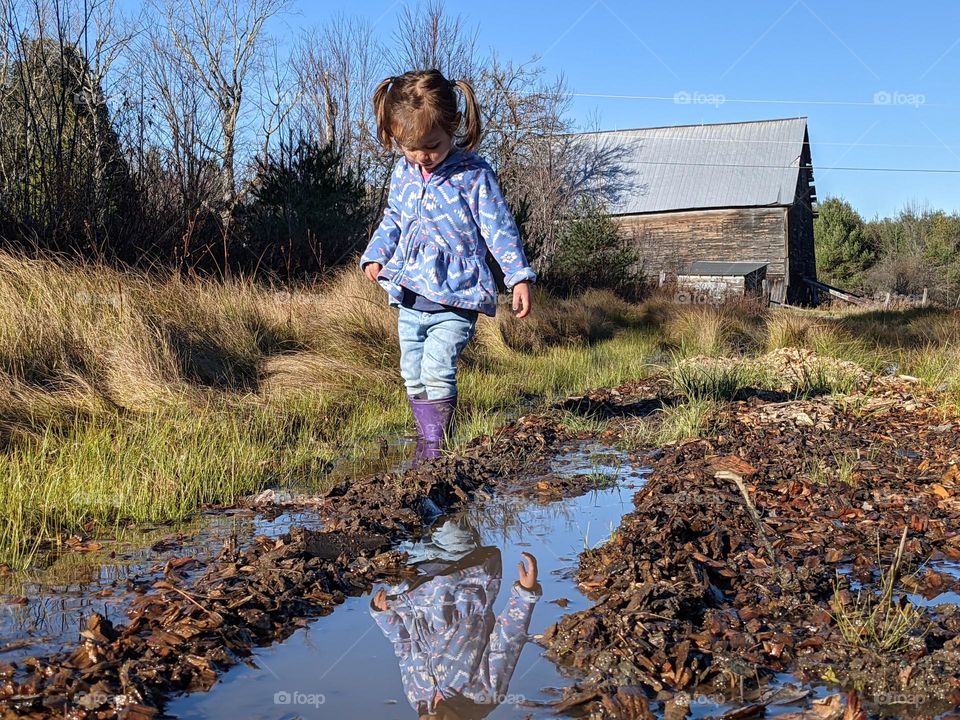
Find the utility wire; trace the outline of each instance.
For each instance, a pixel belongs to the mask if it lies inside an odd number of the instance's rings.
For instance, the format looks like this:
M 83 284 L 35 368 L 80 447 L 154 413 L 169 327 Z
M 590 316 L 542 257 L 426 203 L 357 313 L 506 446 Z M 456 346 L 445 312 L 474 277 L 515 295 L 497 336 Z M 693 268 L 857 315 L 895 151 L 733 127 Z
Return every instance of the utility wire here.
M 779 139 L 764 139 L 760 138 L 752 139 L 737 138 L 665 136 L 657 134 L 652 134 L 646 137 L 638 138 L 647 141 L 672 140 L 688 142 L 707 142 L 726 143 L 792 145 L 796 142 Z M 948 150 L 960 150 L 960 146 L 954 146 L 939 144 L 910 144 L 888 143 L 847 142 L 810 140 L 810 146 L 871 147 L 925 149 Z M 581 135 L 597 135 L 655 130 L 659 128 L 625 128 L 621 130 L 586 131 L 582 133 L 573 133 Z M 709 127 L 715 124 L 706 124 L 701 126 L 684 126 L 687 127 Z
M 629 164 L 670 165 L 707 167 L 754 168 L 781 169 L 781 170 L 803 168 L 812 170 L 888 172 L 898 172 L 944 174 L 960 174 L 960 169 L 948 168 L 941 169 L 931 168 L 901 168 L 879 167 L 833 166 L 813 166 L 753 164 L 727 163 L 711 163 L 639 160 L 629 162 Z
M 912 103 L 899 103 L 895 102 L 885 103 L 870 101 L 805 100 L 775 99 L 742 99 L 728 98 L 720 93 L 689 93 L 690 101 L 685 101 L 677 98 L 687 95 L 659 96 L 592 93 L 584 93 L 572 92 L 570 96 L 588 98 L 668 101 L 678 104 L 702 104 L 709 105 L 714 104 L 706 98 L 716 98 L 718 104 L 734 103 L 745 104 L 819 105 L 884 107 L 898 107 L 922 105 L 926 107 L 951 107 L 936 103 L 931 103 L 924 101 L 916 105 Z M 919 96 L 923 93 L 902 93 L 906 95 Z M 704 97 L 703 102 L 694 98 Z

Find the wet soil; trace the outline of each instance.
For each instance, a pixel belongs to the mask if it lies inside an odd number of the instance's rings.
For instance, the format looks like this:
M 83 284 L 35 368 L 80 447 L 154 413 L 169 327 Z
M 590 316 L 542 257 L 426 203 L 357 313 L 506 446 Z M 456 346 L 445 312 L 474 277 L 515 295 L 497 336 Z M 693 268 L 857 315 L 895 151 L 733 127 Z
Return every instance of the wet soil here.
M 802 717 L 944 717 L 960 703 L 960 614 L 955 603 L 960 552 L 960 425 L 935 400 L 905 379 L 879 379 L 854 397 L 774 402 L 754 397 L 732 404 L 715 419 L 718 429 L 705 438 L 662 449 L 648 484 L 635 497 L 636 510 L 625 518 L 610 543 L 582 555 L 577 580 L 596 606 L 563 618 L 542 638 L 549 657 L 583 674 L 557 709 L 613 717 L 653 717 L 651 708 L 676 717 L 687 716 L 691 695 L 718 692 L 741 699 L 743 707 L 723 717 L 758 717 L 773 709 L 766 684 L 785 670 L 804 680 L 857 691 L 852 702 L 814 708 Z M 891 605 L 920 604 L 920 620 L 893 650 L 850 645 L 837 627 L 842 607 L 853 608 L 857 592 L 878 596 L 883 590 L 880 569 L 889 567 L 906 527 L 902 574 L 895 586 Z M 628 386 L 616 393 L 596 393 L 593 405 L 635 402 Z
M 574 580 L 593 604 L 573 603 L 539 638 L 546 655 L 572 678 L 558 699 L 535 698 L 528 713 L 552 712 L 602 718 L 779 716 L 784 718 L 951 717 L 960 700 L 960 585 L 960 420 L 906 378 L 862 378 L 852 396 L 789 400 L 790 393 L 747 393 L 718 412 L 706 437 L 658 449 L 627 447 L 626 462 L 653 464 L 654 473 L 634 498 L 634 508 L 599 547 L 585 540 Z M 663 379 L 656 378 L 569 399 L 557 408 L 611 420 L 611 430 L 598 437 L 568 432 L 553 416 L 525 416 L 453 455 L 406 473 L 381 473 L 339 484 L 320 498 L 261 496 L 249 504 L 265 517 L 311 517 L 315 525 L 293 522 L 286 530 L 245 539 L 230 535 L 212 557 L 174 556 L 126 590 L 121 618 L 92 612 L 73 647 L 0 662 L 0 717 L 145 718 L 158 716 L 180 693 L 209 689 L 231 666 L 255 664 L 257 649 L 289 638 L 348 599 L 369 593 L 375 582 L 396 580 L 412 572 L 396 543 L 423 535 L 443 516 L 473 508 L 495 507 L 493 496 L 545 504 L 606 486 L 603 460 L 565 472 L 555 464 L 556 456 L 582 441 L 621 442 L 632 423 L 656 422 L 657 411 L 678 402 Z M 919 612 L 919 621 L 894 638 L 893 649 L 849 642 L 837 625 L 864 597 L 875 603 L 890 588 L 890 607 Z M 904 542 L 894 586 L 885 585 L 891 563 Z
M 0 717 L 143 718 L 156 716 L 170 697 L 178 693 L 209 689 L 221 672 L 249 658 L 253 648 L 281 640 L 315 617 L 327 614 L 347 597 L 368 592 L 375 581 L 408 573 L 401 554 L 390 549 L 400 538 L 415 537 L 442 515 L 462 509 L 473 496 L 488 497 L 496 491 L 558 496 L 582 493 L 597 480 L 548 472 L 550 456 L 572 437 L 554 420 L 532 416 L 510 423 L 493 436 L 479 439 L 457 457 L 445 457 L 403 474 L 383 473 L 333 487 L 324 497 L 305 502 L 301 499 L 274 504 L 275 514 L 312 510 L 323 526 L 322 531 L 296 525 L 280 536 L 259 535 L 247 544 L 231 535 L 210 561 L 187 556 L 166 561 L 160 577 L 132 587 L 123 622 L 114 622 L 98 612 L 91 613 L 74 648 L 0 663 Z

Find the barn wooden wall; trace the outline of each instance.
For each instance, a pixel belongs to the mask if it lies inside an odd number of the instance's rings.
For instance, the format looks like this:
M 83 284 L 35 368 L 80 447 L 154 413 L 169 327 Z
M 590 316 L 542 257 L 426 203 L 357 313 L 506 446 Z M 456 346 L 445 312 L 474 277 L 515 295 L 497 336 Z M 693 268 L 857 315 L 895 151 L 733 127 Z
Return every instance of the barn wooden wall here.
M 644 263 L 644 271 L 649 276 L 655 276 L 662 270 L 673 276 L 694 261 L 752 261 L 768 263 L 767 278 L 770 283 L 783 282 L 786 272 L 786 219 L 784 207 L 685 211 L 647 215 L 613 216 L 622 232 L 635 239 Z

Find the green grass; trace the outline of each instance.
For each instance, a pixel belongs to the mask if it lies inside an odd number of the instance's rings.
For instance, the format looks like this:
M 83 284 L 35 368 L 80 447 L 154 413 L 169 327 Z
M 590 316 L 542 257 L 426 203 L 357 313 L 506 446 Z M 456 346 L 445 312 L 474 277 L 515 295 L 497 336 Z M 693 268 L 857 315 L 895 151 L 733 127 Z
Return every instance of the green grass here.
M 839 581 L 835 583 L 832 603 L 832 616 L 837 627 L 846 641 L 852 645 L 872 649 L 880 653 L 892 653 L 904 650 L 913 638 L 923 634 L 924 616 L 921 610 L 909 602 L 895 599 L 894 588 L 899 579 L 899 572 L 907 532 L 905 527 L 898 551 L 888 567 L 881 565 L 880 594 L 866 588 L 859 590 L 851 600 L 847 592 L 842 591 Z
M 243 279 L 227 281 L 158 277 L 49 260 L 33 261 L 0 252 L 0 510 L 0 563 L 24 568 L 39 551 L 71 534 L 115 534 L 138 522 L 185 522 L 205 504 L 228 503 L 270 485 L 324 489 L 331 462 L 356 466 L 381 452 L 385 439 L 413 431 L 399 373 L 395 313 L 387 309 L 382 291 L 354 270 L 338 274 L 320 287 L 274 288 Z M 591 388 L 616 386 L 656 372 L 651 359 L 674 356 L 669 374 L 675 393 L 687 401 L 628 427 L 627 441 L 649 447 L 708 432 L 716 409 L 746 387 L 773 388 L 782 380 L 756 359 L 766 351 L 789 346 L 815 350 L 822 358 L 806 367 L 792 389 L 796 397 L 850 393 L 857 382 L 825 360 L 851 360 L 876 373 L 891 365 L 942 391 L 944 414 L 955 413 L 960 393 L 960 317 L 952 312 L 930 310 L 895 313 L 770 311 L 748 304 L 703 308 L 674 305 L 659 298 L 631 305 L 606 292 L 589 292 L 577 298 L 554 299 L 537 289 L 533 316 L 520 322 L 507 311 L 480 320 L 476 337 L 463 355 L 455 448 L 521 414 Z M 598 418 L 564 415 L 561 419 L 571 430 L 597 432 L 606 425 Z M 698 356 L 730 361 L 706 366 Z
M 741 363 L 714 363 L 710 364 L 691 362 L 679 362 L 669 370 L 668 375 L 675 392 L 690 400 L 699 401 L 707 400 L 724 401 L 732 400 L 749 383 L 746 368 Z
M 594 434 L 599 434 L 603 432 L 608 428 L 609 420 L 603 418 L 593 414 L 583 414 L 565 411 L 559 415 L 559 422 L 570 431 L 574 433 L 579 433 L 584 432 Z
M 806 399 L 822 395 L 848 395 L 856 389 L 858 381 L 857 376 L 841 368 L 831 366 L 823 361 L 803 366 L 791 384 L 790 391 L 792 396 L 797 399 Z
M 807 472 L 810 482 L 817 485 L 828 486 L 835 482 L 839 482 L 845 485 L 852 486 L 856 484 L 856 470 L 858 459 L 853 453 L 844 453 L 832 457 L 831 461 L 818 457 L 813 458 L 809 463 Z
M 660 410 L 648 417 L 638 420 L 632 420 L 624 426 L 619 444 L 621 448 L 628 451 L 644 448 L 654 448 L 688 439 L 701 437 L 713 427 L 712 422 L 718 407 L 718 402 L 706 399 L 696 399 Z

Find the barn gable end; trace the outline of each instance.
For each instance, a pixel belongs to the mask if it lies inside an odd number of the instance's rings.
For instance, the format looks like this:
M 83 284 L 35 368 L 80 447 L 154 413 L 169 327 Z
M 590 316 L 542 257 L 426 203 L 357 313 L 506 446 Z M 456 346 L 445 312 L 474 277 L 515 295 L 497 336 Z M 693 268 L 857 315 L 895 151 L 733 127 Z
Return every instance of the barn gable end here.
M 803 279 L 816 279 L 813 233 L 815 192 L 806 117 L 751 122 L 654 128 L 582 134 L 581 140 L 610 147 L 610 143 L 624 148 L 624 166 L 628 176 L 627 189 L 608 210 L 623 232 L 635 239 L 647 276 L 673 275 L 696 261 L 756 262 L 767 264 L 767 285 L 773 302 L 808 305 L 816 300 Z

